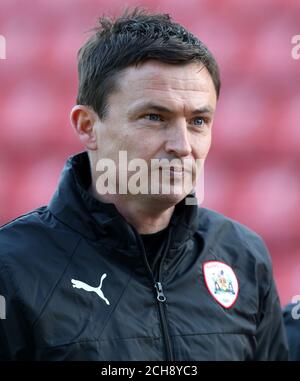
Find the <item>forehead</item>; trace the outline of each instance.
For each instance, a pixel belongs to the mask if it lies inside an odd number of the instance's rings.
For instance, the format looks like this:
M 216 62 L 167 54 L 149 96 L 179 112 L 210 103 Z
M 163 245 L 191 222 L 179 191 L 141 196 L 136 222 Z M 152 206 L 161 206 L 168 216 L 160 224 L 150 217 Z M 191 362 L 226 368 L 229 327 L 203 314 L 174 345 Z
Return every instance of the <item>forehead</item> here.
M 142 100 L 140 98 L 152 100 L 170 102 L 189 101 L 194 102 L 207 102 L 214 107 L 216 102 L 216 91 L 211 76 L 205 67 L 200 63 L 191 63 L 183 65 L 175 65 L 167 64 L 151 60 L 137 67 L 130 67 L 123 70 L 118 79 L 118 89 L 115 95 L 122 99 L 127 104 Z

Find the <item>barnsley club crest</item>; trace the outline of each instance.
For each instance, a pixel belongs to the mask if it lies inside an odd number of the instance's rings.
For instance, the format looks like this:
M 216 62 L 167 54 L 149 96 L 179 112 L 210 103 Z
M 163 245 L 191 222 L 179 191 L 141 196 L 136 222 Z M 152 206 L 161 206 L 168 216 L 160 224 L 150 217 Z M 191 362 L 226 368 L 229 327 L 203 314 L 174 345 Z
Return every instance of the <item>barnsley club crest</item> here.
M 239 289 L 237 277 L 231 267 L 224 263 L 217 261 L 211 261 L 203 263 L 203 270 L 205 283 L 210 293 L 219 304 L 226 308 L 230 308 L 235 302 L 237 298 Z

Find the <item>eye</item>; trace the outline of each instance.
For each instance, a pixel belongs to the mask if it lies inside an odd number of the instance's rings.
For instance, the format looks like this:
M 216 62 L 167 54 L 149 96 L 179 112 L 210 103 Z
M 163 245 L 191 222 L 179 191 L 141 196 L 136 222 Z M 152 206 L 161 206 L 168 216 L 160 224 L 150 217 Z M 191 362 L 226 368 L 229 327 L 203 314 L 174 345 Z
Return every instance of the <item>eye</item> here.
M 203 117 L 197 117 L 193 119 L 193 121 L 194 125 L 199 126 L 201 126 L 205 124 L 205 121 Z
M 161 116 L 158 114 L 151 113 L 146 115 L 145 114 L 144 118 L 150 120 L 150 121 L 154 121 L 157 122 L 162 120 Z

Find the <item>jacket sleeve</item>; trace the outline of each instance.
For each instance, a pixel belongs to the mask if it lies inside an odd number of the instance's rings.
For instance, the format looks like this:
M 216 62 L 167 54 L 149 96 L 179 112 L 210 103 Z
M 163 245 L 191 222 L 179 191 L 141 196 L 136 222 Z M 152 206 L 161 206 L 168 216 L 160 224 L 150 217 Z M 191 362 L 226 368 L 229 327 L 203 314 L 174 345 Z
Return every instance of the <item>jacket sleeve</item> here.
M 30 329 L 26 321 L 21 301 L 18 298 L 16 290 L 10 277 L 6 266 L 0 262 L 0 361 L 17 360 L 25 360 L 30 358 L 30 344 L 31 342 L 29 336 Z
M 279 360 L 284 361 L 288 359 L 288 348 L 286 334 L 284 326 L 279 298 L 278 294 L 272 273 L 272 265 L 269 253 L 263 241 L 262 242 L 268 263 L 265 268 L 266 272 L 264 279 L 268 279 L 266 283 L 268 285 L 261 298 L 259 316 L 256 334 L 256 351 L 254 360 L 273 361 L 277 361 Z

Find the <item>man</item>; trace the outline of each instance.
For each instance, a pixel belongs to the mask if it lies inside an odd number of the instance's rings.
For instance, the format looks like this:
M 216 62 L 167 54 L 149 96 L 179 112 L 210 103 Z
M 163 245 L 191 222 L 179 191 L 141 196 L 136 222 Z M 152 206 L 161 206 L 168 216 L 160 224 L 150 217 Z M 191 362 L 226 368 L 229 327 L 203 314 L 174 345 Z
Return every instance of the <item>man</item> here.
M 245 227 L 215 212 L 197 206 L 193 190 L 201 167 L 209 151 L 213 119 L 220 88 L 219 72 L 215 59 L 202 42 L 166 15 L 148 13 L 142 10 L 134 10 L 113 21 L 102 18 L 94 34 L 79 51 L 79 87 L 77 105 L 71 110 L 71 121 L 86 151 L 72 157 L 66 163 L 58 188 L 49 205 L 38 209 L 2 227 L 0 234 L 0 290 L 7 303 L 7 318 L 0 323 L 0 357 L 4 359 L 63 360 L 285 360 L 287 355 L 279 301 L 272 276 L 271 261 L 262 239 Z M 140 171 L 140 178 L 133 182 L 137 168 L 145 165 L 151 172 Z M 124 169 L 120 154 L 126 155 L 129 172 Z M 184 177 L 188 186 L 182 187 Z M 143 191 L 135 192 L 141 186 Z
M 289 361 L 300 361 L 300 302 L 299 295 L 293 303 L 286 305 L 283 310 L 283 318 L 285 327 L 287 334 L 288 343 L 289 349 Z

